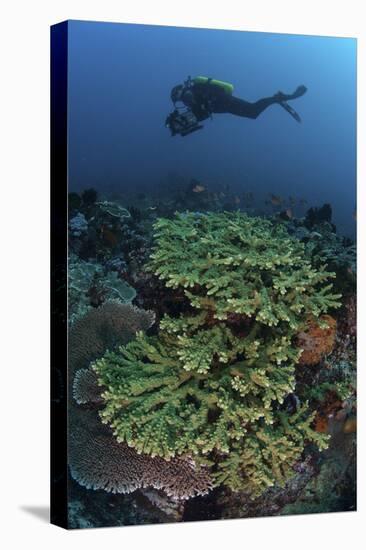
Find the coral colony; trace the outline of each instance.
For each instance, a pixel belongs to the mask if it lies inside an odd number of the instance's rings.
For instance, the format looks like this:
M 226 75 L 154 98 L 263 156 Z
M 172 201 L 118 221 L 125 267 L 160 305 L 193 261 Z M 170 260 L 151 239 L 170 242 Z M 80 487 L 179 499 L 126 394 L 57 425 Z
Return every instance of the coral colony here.
M 338 307 L 340 295 L 332 294 L 328 281 L 335 273 L 314 270 L 305 258 L 303 245 L 287 236 L 281 227 L 273 227 L 270 222 L 236 213 L 232 214 L 178 215 L 172 220 L 160 219 L 155 225 L 155 245 L 149 268 L 175 290 L 183 287 L 187 302 L 187 312 L 176 318 L 165 316 L 161 321 L 158 336 L 148 337 L 140 331 L 135 340 L 116 351 L 108 352 L 94 364 L 105 405 L 100 414 L 102 421 L 110 425 L 116 438 L 142 453 L 167 459 L 174 457 L 187 456 L 210 469 L 216 485 L 226 485 L 233 490 L 244 490 L 255 496 L 276 483 L 283 484 L 291 474 L 292 467 L 303 451 L 306 443 L 315 442 L 321 450 L 327 447 L 327 437 L 312 430 L 310 425 L 314 417 L 304 404 L 292 415 L 281 409 L 285 397 L 295 389 L 295 368 L 302 351 L 291 344 L 309 316 L 315 319 L 331 307 Z
M 72 480 L 95 494 L 93 502 L 96 512 L 86 512 L 80 494 L 70 502 L 70 522 L 74 526 L 186 520 L 198 518 L 194 503 L 199 498 L 201 519 L 313 511 L 314 501 L 308 495 L 320 493 L 325 512 L 339 508 L 338 486 L 352 478 L 355 422 L 355 244 L 339 237 L 331 221 L 331 208 L 311 209 L 306 217 L 287 219 L 277 213 L 259 217 L 233 208 L 220 212 L 216 195 L 214 211 L 197 211 L 190 193 L 188 210 L 177 213 L 170 199 L 156 206 L 125 206 L 113 201 L 97 201 L 97 195 L 88 189 L 81 197 L 74 193 L 70 199 L 69 264 L 69 464 Z M 146 501 L 118 501 L 120 519 L 107 520 L 102 494 L 119 494 L 120 498 L 140 494 Z M 338 442 L 340 433 L 346 437 L 347 445 Z M 136 516 L 131 517 L 126 507 L 133 506 Z
M 151 486 L 165 491 L 169 495 L 179 498 L 188 498 L 197 494 L 203 494 L 212 486 L 208 473 L 200 468 L 196 468 L 192 461 L 180 459 L 166 463 L 161 459 L 153 459 L 139 454 L 125 444 L 119 444 L 109 430 L 105 428 L 99 420 L 97 411 L 102 401 L 101 394 L 94 372 L 89 367 L 91 359 L 100 356 L 107 348 L 119 343 L 125 343 L 132 339 L 137 331 L 147 330 L 154 321 L 154 313 L 142 310 L 133 306 L 110 302 L 106 302 L 103 306 L 89 312 L 74 323 L 70 332 L 69 380 L 71 385 L 70 392 L 73 397 L 70 404 L 69 451 L 69 462 L 72 475 L 80 484 L 92 489 L 105 489 L 106 491 L 128 493 L 144 486 Z M 75 405 L 88 405 L 86 409 Z

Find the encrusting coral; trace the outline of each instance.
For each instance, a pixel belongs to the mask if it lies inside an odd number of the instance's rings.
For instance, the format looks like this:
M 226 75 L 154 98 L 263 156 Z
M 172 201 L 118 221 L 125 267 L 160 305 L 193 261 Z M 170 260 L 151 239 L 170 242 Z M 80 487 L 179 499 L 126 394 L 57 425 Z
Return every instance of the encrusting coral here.
M 116 302 L 107 302 L 97 309 L 89 310 L 84 316 L 77 319 L 70 329 L 69 340 L 69 391 L 71 398 L 69 404 L 69 426 L 68 449 L 69 465 L 72 476 L 78 483 L 90 489 L 101 489 L 114 493 L 129 493 L 139 488 L 150 487 L 163 490 L 167 495 L 175 499 L 184 499 L 207 493 L 213 486 L 208 470 L 200 466 L 189 458 L 177 458 L 168 462 L 162 458 L 139 454 L 125 443 L 118 443 L 112 434 L 110 429 L 102 424 L 98 416 L 98 408 L 101 403 L 101 389 L 98 385 L 95 373 L 89 367 L 90 362 L 100 356 L 108 349 L 113 349 L 117 343 L 126 343 L 132 339 L 137 331 L 147 330 L 154 321 L 154 313 Z
M 317 322 L 317 320 L 313 318 L 309 318 L 303 331 L 298 334 L 298 344 L 303 350 L 299 359 L 299 363 L 303 365 L 315 365 L 326 355 L 330 354 L 333 350 L 335 345 L 336 339 L 337 324 L 336 320 L 329 315 L 322 315 Z M 319 320 L 327 325 L 325 326 L 320 326 Z
M 102 397 L 106 405 L 100 412 L 102 421 L 111 427 L 117 441 L 126 443 L 140 453 L 172 460 L 178 457 L 193 457 L 196 463 L 209 466 L 216 485 L 224 485 L 234 490 L 244 490 L 254 497 L 275 484 L 283 485 L 290 476 L 307 443 L 314 442 L 321 450 L 327 446 L 327 437 L 310 428 L 315 414 L 308 411 L 305 403 L 294 412 L 289 412 L 282 403 L 295 389 L 295 368 L 302 351 L 295 344 L 296 336 L 304 327 L 308 316 L 318 316 L 339 305 L 339 295 L 332 294 L 328 279 L 334 277 L 324 266 L 315 270 L 305 256 L 304 245 L 290 236 L 282 226 L 239 213 L 177 214 L 173 220 L 159 219 L 155 225 L 155 246 L 148 268 L 169 287 L 185 293 L 187 308 L 179 317 L 166 315 L 161 321 L 158 336 L 148 336 L 139 331 L 136 339 L 117 350 L 109 351 L 92 366 L 103 389 Z

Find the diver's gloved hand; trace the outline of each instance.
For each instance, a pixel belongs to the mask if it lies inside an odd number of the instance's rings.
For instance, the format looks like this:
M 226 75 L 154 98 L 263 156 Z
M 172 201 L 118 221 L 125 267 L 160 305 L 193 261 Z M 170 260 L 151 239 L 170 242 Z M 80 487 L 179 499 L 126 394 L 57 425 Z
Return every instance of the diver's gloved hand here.
M 273 97 L 279 102 L 286 101 L 298 98 L 305 94 L 307 90 L 306 86 L 302 85 L 299 85 L 293 94 L 284 94 L 284 93 L 280 91 L 276 94 Z

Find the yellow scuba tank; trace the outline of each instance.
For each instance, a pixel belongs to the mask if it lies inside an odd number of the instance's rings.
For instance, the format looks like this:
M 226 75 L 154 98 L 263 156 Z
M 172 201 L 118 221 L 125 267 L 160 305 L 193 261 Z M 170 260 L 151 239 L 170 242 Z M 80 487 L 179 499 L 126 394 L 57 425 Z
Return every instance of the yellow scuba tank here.
M 224 89 L 224 90 L 227 94 L 232 95 L 234 88 L 234 86 L 230 83 L 210 78 L 201 76 L 196 76 L 198 77 L 193 78 L 193 82 L 197 84 L 207 84 L 207 83 L 211 85 L 219 86 Z

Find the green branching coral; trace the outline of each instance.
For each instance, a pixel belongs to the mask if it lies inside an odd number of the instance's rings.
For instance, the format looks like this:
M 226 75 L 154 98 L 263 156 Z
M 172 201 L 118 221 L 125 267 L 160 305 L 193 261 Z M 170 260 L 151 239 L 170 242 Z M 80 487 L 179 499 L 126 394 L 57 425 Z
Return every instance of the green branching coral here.
M 313 442 L 322 450 L 327 448 L 326 437 L 312 430 L 310 425 L 314 418 L 315 414 L 309 415 L 304 406 L 291 416 L 284 412 L 277 412 L 275 425 L 267 425 L 248 435 L 241 444 L 233 444 L 236 452 L 232 452 L 220 465 L 220 471 L 216 478 L 217 483 L 229 485 L 233 490 L 243 490 L 249 493 L 254 497 L 259 495 L 267 488 L 273 486 L 275 482 L 282 487 L 293 474 L 292 465 L 300 458 L 306 442 Z
M 338 305 L 338 297 L 331 294 L 331 285 L 319 286 L 336 274 L 327 272 L 324 265 L 315 271 L 304 255 L 304 245 L 296 239 L 290 238 L 285 228 L 262 218 L 252 218 L 238 211 L 237 213 L 206 214 L 197 215 L 193 213 L 177 214 L 173 220 L 159 219 L 155 225 L 156 244 L 151 259 L 150 269 L 164 281 L 167 287 L 177 288 L 184 287 L 192 305 L 201 310 L 212 309 L 216 319 L 226 319 L 229 314 L 235 313 L 247 315 L 266 325 L 275 326 L 284 321 L 292 328 L 298 328 L 305 312 L 317 316 Z
M 149 337 L 142 333 L 133 341 L 115 351 L 106 353 L 93 367 L 103 388 L 104 408 L 101 412 L 102 421 L 111 426 L 118 441 L 123 441 L 140 452 L 167 459 L 177 456 L 193 456 L 196 462 L 210 466 L 216 485 L 225 485 L 234 490 L 243 490 L 255 496 L 276 483 L 283 484 L 293 473 L 293 465 L 300 457 L 307 442 L 314 442 L 321 449 L 326 446 L 327 436 L 314 432 L 311 427 L 313 417 L 304 405 L 292 414 L 283 408 L 284 399 L 295 387 L 295 367 L 301 352 L 293 343 L 294 337 L 309 315 L 317 315 L 339 305 L 338 296 L 333 294 L 327 280 L 334 275 L 323 269 L 315 270 L 306 259 L 303 245 L 288 236 L 285 230 L 262 219 L 249 217 L 241 213 L 205 214 L 177 214 L 173 220 L 159 219 L 156 224 L 156 244 L 148 268 L 160 277 L 167 286 L 184 291 L 187 301 L 187 312 L 179 317 L 165 316 L 161 321 L 158 335 Z

